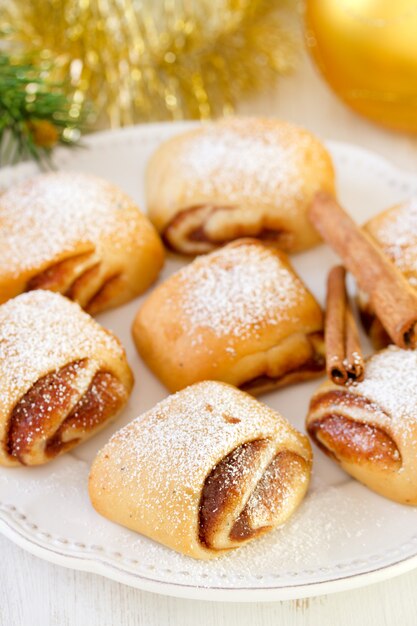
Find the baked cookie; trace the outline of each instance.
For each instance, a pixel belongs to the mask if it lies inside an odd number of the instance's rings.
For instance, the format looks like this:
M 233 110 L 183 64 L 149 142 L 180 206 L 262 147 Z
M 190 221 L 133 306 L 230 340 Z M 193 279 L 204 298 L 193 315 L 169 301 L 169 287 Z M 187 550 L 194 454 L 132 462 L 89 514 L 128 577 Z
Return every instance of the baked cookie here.
M 338 462 L 345 471 L 377 493 L 401 503 L 417 505 L 417 352 L 392 346 L 374 355 L 367 361 L 364 381 L 343 388 L 330 382 L 322 384 L 312 398 L 306 424 L 309 434 L 319 447 L 331 458 Z
M 101 515 L 180 552 L 199 559 L 209 559 L 241 546 L 287 521 L 301 502 L 308 487 L 311 469 L 311 450 L 307 438 L 299 433 L 279 414 L 250 396 L 226 384 L 208 381 L 194 385 L 166 399 L 116 433 L 98 454 L 92 466 L 89 484 L 90 497 L 95 508 Z
M 87 311 L 94 314 L 105 309 L 120 305 L 145 291 L 156 278 L 163 263 L 164 255 L 162 244 L 152 225 L 128 196 L 117 187 L 99 178 L 75 172 L 59 172 L 40 175 L 12 187 L 0 196 L 0 304 L 25 291 L 44 289 L 60 292 L 78 303 Z
M 324 370 L 323 321 L 322 311 L 314 298 L 293 270 L 284 252 L 267 247 L 257 240 L 241 239 L 205 256 L 196 259 L 157 287 L 143 303 L 133 323 L 133 336 L 140 355 L 160 380 L 173 392 L 199 381 L 211 379 L 227 382 L 252 392 L 257 393 L 320 375 Z
M 76 304 L 58 294 L 40 289 L 17 297 L 0 306 L 0 465 L 9 466 L 44 464 L 89 438 L 117 416 L 126 403 L 132 389 L 133 379 L 124 350 L 116 337 L 97 323 Z
M 147 172 L 147 203 L 150 218 L 169 247 L 177 252 L 194 255 L 208 252 L 239 237 L 254 236 L 288 252 L 298 252 L 316 244 L 321 240 L 307 217 L 307 210 L 316 192 L 323 191 L 334 193 L 334 173 L 331 158 L 322 143 L 307 131 L 276 119 L 236 118 L 208 124 L 171 138 L 160 146 L 150 160 Z
M 367 231 L 390 259 L 406 277 L 412 287 L 417 288 L 417 199 L 414 198 L 396 205 L 385 210 L 370 219 L 363 227 Z M 362 322 L 375 348 L 380 349 L 387 346 L 391 340 L 374 310 L 366 293 L 359 291 L 358 296 L 358 301 Z

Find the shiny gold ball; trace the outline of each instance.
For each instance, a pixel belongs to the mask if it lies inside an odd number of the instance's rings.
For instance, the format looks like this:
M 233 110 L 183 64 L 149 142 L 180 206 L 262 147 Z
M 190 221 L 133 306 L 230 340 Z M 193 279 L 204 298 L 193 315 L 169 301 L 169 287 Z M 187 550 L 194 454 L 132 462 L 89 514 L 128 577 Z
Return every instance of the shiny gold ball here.
M 361 114 L 383 125 L 399 130 L 417 133 L 417 0 L 306 0 L 306 41 L 313 58 L 330 86 L 348 105 Z

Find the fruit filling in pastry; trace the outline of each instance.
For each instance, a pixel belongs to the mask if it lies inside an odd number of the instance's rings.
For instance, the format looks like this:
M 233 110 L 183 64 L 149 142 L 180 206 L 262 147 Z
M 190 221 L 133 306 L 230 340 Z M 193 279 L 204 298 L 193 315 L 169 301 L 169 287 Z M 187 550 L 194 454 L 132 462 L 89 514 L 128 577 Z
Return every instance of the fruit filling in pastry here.
M 133 377 L 127 362 L 124 350 L 117 338 L 97 323 L 76 304 L 58 294 L 42 290 L 35 290 L 19 296 L 0 306 L 0 465 L 10 466 L 43 464 L 89 438 L 117 416 L 126 403 L 133 385 Z
M 145 291 L 155 280 L 162 266 L 164 258 L 163 246 L 153 226 L 128 196 L 117 187 L 99 178 L 79 173 L 57 172 L 37 176 L 10 188 L 0 198 L 0 304 L 26 291 L 41 289 L 59 292 L 75 301 L 91 314 L 120 305 Z
M 322 384 L 312 398 L 306 424 L 308 432 L 319 448 L 339 464 L 345 471 L 371 489 L 384 496 L 401 503 L 417 505 L 417 351 L 390 346 L 366 360 L 364 380 L 342 388 L 329 381 Z
M 334 172 L 330 156 L 319 140 L 305 130 L 275 119 L 235 118 L 206 125 L 174 137 L 162 144 L 151 158 L 147 171 L 147 205 L 150 218 L 169 247 L 178 252 L 192 255 L 205 253 L 236 239 L 249 236 L 258 238 L 288 252 L 301 251 L 319 243 L 320 238 L 307 217 L 307 209 L 318 190 L 334 193 Z
M 248 394 L 224 383 L 206 381 L 191 386 L 167 398 L 116 433 L 98 454 L 92 466 L 89 485 L 90 497 L 96 510 L 105 517 L 180 552 L 198 559 L 211 559 L 243 545 L 285 523 L 299 506 L 308 488 L 311 470 L 311 449 L 307 438 L 298 432 L 280 415 Z

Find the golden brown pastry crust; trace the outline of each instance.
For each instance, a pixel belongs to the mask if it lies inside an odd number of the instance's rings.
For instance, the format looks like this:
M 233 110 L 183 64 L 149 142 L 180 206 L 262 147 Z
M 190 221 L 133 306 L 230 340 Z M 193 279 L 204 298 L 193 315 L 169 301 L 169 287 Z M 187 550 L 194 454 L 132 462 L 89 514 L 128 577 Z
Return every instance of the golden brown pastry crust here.
M 213 558 L 241 545 L 285 522 L 299 505 L 307 490 L 311 467 L 311 449 L 306 437 L 297 432 L 279 414 L 250 396 L 224 383 L 208 381 L 191 386 L 166 399 L 116 433 L 98 454 L 92 466 L 89 485 L 90 498 L 97 511 L 109 519 L 147 536 L 171 548 L 195 558 L 206 559 Z
M 36 290 L 17 297 L 0 306 L 0 465 L 10 466 L 43 464 L 90 437 L 116 417 L 127 401 L 133 385 L 133 378 L 123 349 L 117 338 L 98 324 L 76 304 L 58 294 L 42 290 Z
M 191 254 L 205 253 L 239 237 L 252 236 L 265 240 L 288 252 L 298 252 L 316 244 L 321 240 L 307 218 L 307 210 L 316 191 L 334 192 L 334 173 L 331 158 L 321 143 L 310 133 L 293 125 L 273 119 L 235 118 L 206 125 L 174 137 L 162 144 L 151 158 L 147 172 L 147 205 L 150 218 L 170 248 L 182 253 Z
M 401 503 L 417 505 L 417 352 L 391 346 L 374 355 L 367 361 L 364 381 L 342 388 L 329 381 L 322 384 L 312 398 L 306 423 L 309 434 L 322 450 L 339 463 L 346 472 L 379 494 Z
M 128 196 L 115 186 L 99 178 L 79 173 L 57 172 L 38 176 L 10 188 L 0 198 L 0 303 L 31 289 L 47 289 L 62 293 L 75 301 L 92 314 L 122 304 L 143 292 L 156 278 L 163 263 L 164 255 L 162 244 L 152 225 Z
M 380 246 L 384 252 L 406 277 L 412 287 L 417 288 L 417 199 L 411 199 L 386 209 L 372 218 L 365 224 L 364 228 Z M 363 324 L 366 331 L 369 335 L 375 349 L 381 349 L 392 342 L 374 311 L 365 293 L 358 293 L 358 303 Z
M 374 308 L 371 303 L 367 294 L 359 290 L 356 299 L 363 328 L 368 335 L 375 350 L 381 350 L 391 344 L 392 340 L 383 326 L 379 318 L 376 316 Z
M 192 262 L 157 287 L 142 305 L 133 323 L 133 336 L 140 355 L 160 380 L 173 392 L 195 382 L 209 379 L 227 382 L 255 393 L 320 375 L 324 369 L 322 329 L 323 325 L 322 313 L 316 301 L 297 276 L 283 252 L 265 246 L 257 240 L 239 240 Z

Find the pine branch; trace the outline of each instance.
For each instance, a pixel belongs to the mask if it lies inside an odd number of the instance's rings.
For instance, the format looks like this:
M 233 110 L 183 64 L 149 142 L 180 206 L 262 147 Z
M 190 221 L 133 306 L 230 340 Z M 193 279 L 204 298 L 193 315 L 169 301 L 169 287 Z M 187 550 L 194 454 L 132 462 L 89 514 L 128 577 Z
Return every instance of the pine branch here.
M 51 155 L 54 147 L 59 144 L 71 146 L 78 144 L 86 118 L 86 107 L 73 102 L 66 83 L 57 83 L 50 80 L 52 66 L 38 66 L 27 56 L 15 58 L 1 51 L 0 56 L 0 166 L 12 164 L 24 159 L 33 158 L 44 170 L 52 167 Z

